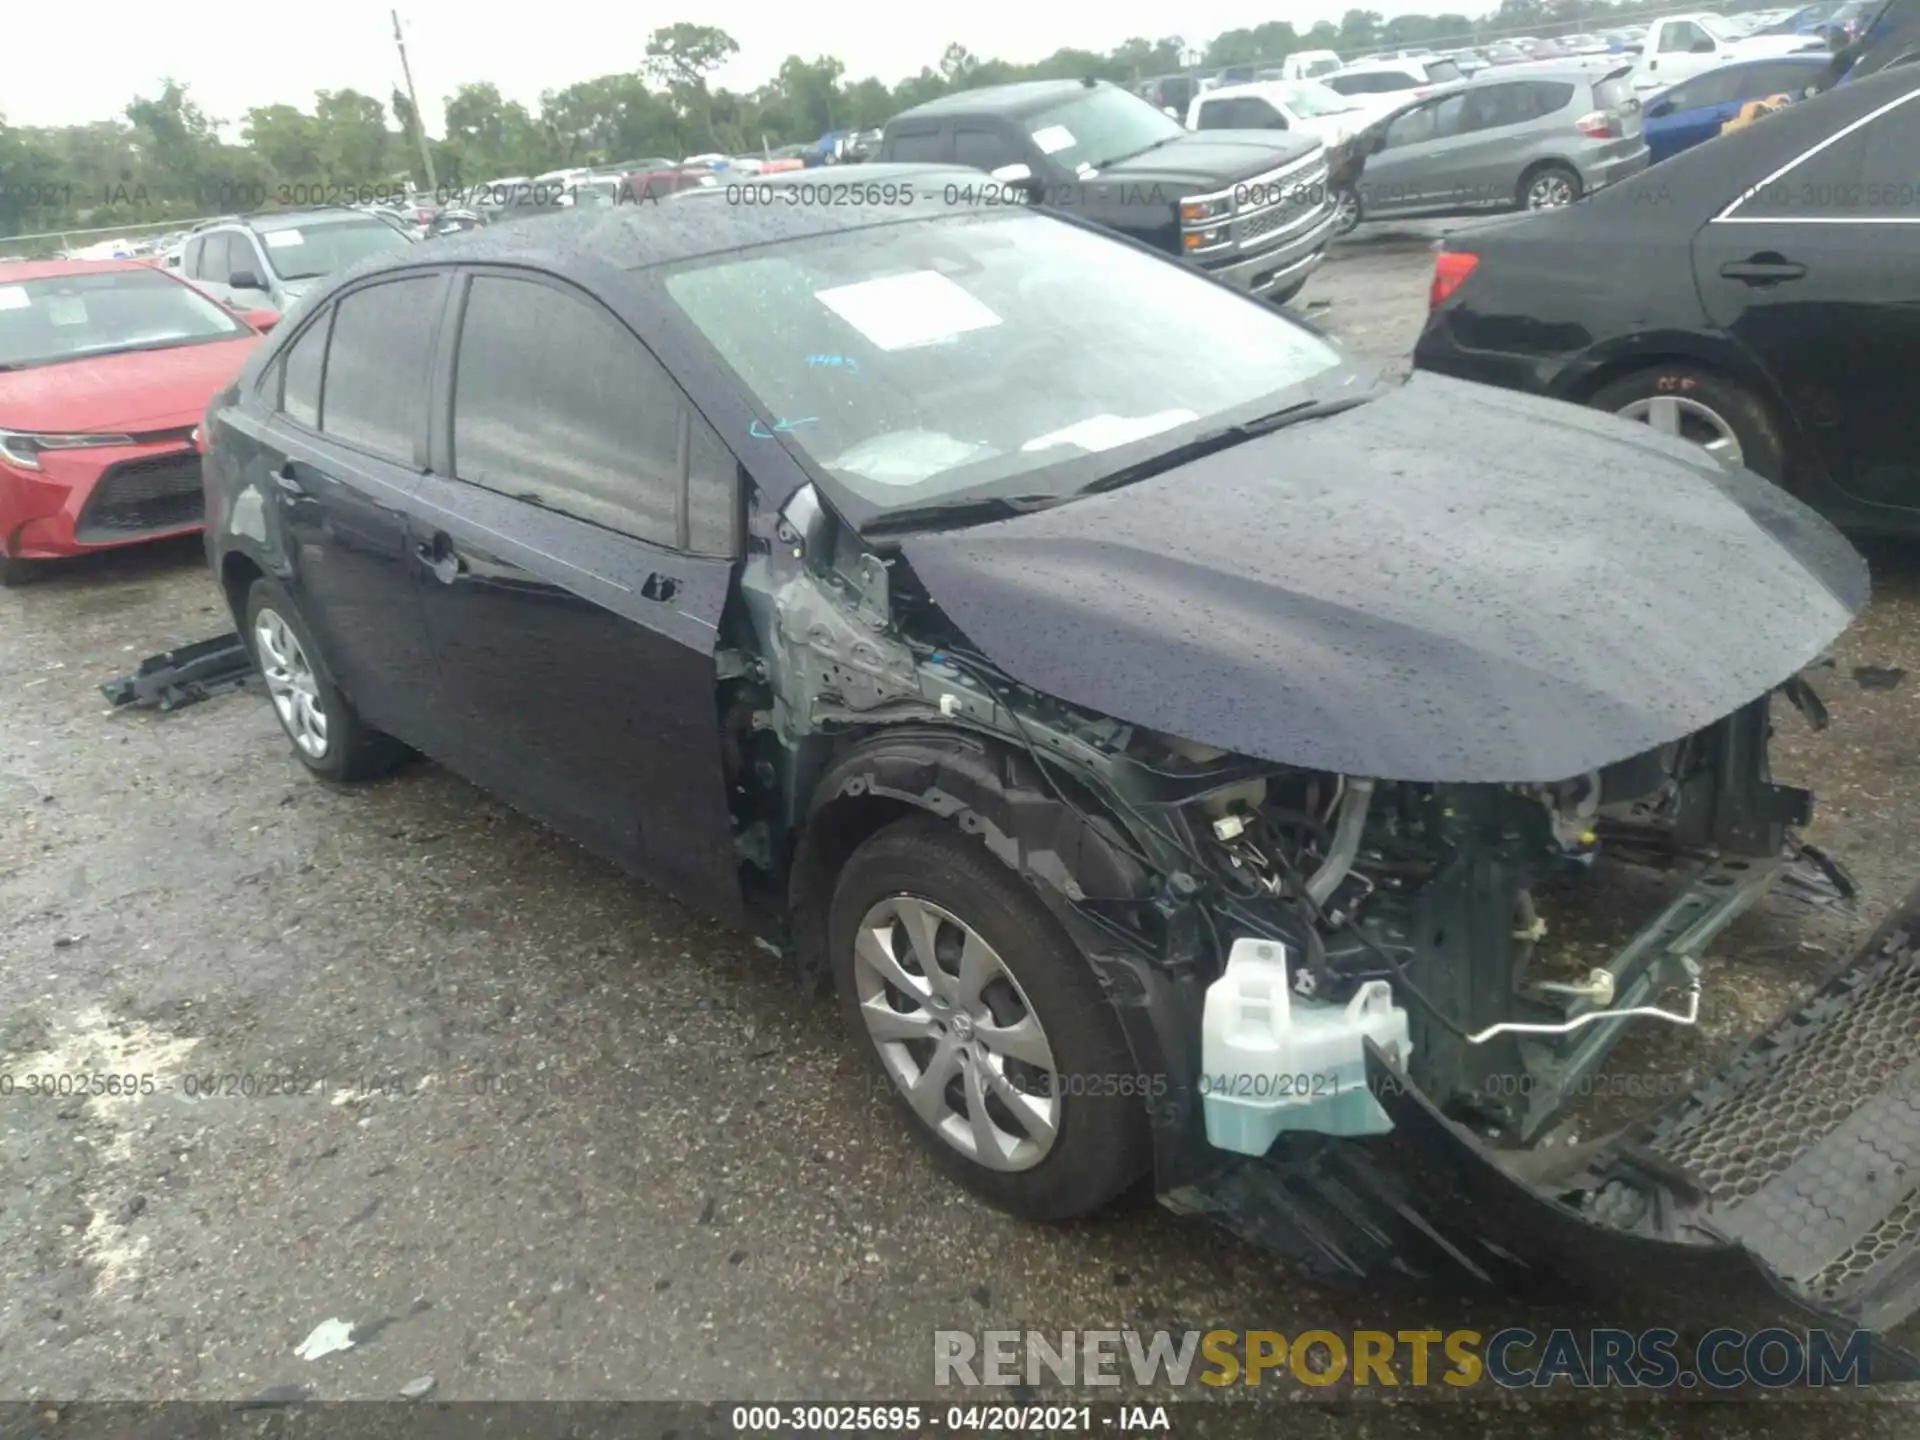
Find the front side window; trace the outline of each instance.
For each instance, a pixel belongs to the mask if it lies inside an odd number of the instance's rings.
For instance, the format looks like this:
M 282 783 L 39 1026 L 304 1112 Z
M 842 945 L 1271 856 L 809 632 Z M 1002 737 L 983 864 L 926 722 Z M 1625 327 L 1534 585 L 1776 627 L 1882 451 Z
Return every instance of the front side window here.
M 415 276 L 356 289 L 337 302 L 327 361 L 321 415 L 322 432 L 353 446 L 410 468 L 415 465 L 415 443 L 423 422 L 442 286 L 440 276 Z
M 1074 172 L 1097 171 L 1166 144 L 1186 134 L 1184 127 L 1138 96 L 1111 86 L 1102 86 L 1025 119 L 1024 124 L 1035 146 L 1055 163 Z
M 267 262 L 282 281 L 310 280 L 343 269 L 374 255 L 408 248 L 413 243 L 407 235 L 382 221 L 370 217 L 362 221 L 337 221 L 262 231 Z M 251 266 L 250 257 L 235 262 Z
M 946 159 L 943 133 L 937 129 L 897 132 L 887 144 L 890 159 L 904 163 L 938 163 Z
M 311 429 L 319 429 L 322 377 L 332 316 L 331 312 L 318 318 L 303 331 L 289 348 L 281 362 L 283 377 L 281 409 L 291 419 Z
M 717 353 L 760 412 L 744 435 L 731 436 L 750 468 L 757 448 L 791 444 L 824 476 L 871 508 L 915 508 L 1017 478 L 1043 492 L 1078 489 L 1085 471 L 1172 447 L 1346 367 L 1338 349 L 1278 311 L 1217 286 L 1185 268 L 1042 214 L 1023 211 L 884 226 L 681 263 L 664 271 L 665 293 Z
M 990 171 L 1027 160 L 1016 140 L 1003 131 L 973 128 L 956 130 L 955 135 L 954 163 L 973 168 Z
M 0 370 L 24 369 L 110 354 L 164 349 L 240 338 L 253 333 L 220 305 L 196 289 L 157 270 L 145 267 L 85 272 L 0 285 Z
M 211 283 L 227 285 L 231 268 L 231 232 L 219 231 L 206 236 L 200 266 L 199 278 Z
M 459 341 L 453 415 L 454 468 L 460 479 L 651 543 L 678 545 L 682 464 L 680 429 L 684 399 L 664 370 L 625 326 L 597 304 L 536 282 L 482 275 L 471 282 Z

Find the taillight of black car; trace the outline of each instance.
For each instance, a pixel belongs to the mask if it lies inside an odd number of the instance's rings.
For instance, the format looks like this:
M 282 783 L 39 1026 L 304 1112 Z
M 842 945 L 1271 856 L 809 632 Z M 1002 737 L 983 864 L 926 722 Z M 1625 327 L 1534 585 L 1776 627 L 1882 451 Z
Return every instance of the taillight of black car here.
M 1437 309 L 1453 295 L 1478 266 L 1480 257 L 1469 252 L 1443 251 L 1437 256 L 1429 297 L 1430 310 Z

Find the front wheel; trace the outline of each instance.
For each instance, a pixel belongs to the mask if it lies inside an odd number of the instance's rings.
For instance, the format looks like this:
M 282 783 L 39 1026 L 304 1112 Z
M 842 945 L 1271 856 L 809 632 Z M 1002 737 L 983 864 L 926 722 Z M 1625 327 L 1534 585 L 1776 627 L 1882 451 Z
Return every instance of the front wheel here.
M 1578 173 L 1565 164 L 1549 163 L 1529 172 L 1520 183 L 1517 199 L 1521 207 L 1532 211 L 1564 208 L 1573 204 L 1581 198 L 1584 186 Z
M 1340 187 L 1334 191 L 1333 198 L 1335 211 L 1334 234 L 1338 238 L 1350 235 L 1364 219 L 1363 205 L 1359 194 L 1353 187 Z
M 942 1171 L 987 1202 L 1026 1219 L 1052 1221 L 1084 1215 L 1111 1201 L 1141 1177 L 1150 1159 L 1146 1107 L 1156 1082 L 1137 1073 L 1119 1023 L 1088 963 L 1033 893 L 973 839 L 930 817 L 911 817 L 877 832 L 852 854 L 838 878 L 829 917 L 832 965 L 840 1002 L 869 1067 L 916 1138 Z

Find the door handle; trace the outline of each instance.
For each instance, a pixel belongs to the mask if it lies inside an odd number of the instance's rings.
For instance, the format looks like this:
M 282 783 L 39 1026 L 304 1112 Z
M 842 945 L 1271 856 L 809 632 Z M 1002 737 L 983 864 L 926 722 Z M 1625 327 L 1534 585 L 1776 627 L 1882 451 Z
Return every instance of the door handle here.
M 451 584 L 468 570 L 465 561 L 452 546 L 451 538 L 444 532 L 436 532 L 430 542 L 418 542 L 415 547 L 415 555 L 442 584 Z
M 273 471 L 273 478 L 277 486 L 286 493 L 293 496 L 304 496 L 309 493 L 299 481 L 295 464 L 290 460 L 283 463 Z
M 1807 267 L 1774 254 L 1760 254 L 1743 261 L 1727 262 L 1719 270 L 1721 277 L 1756 286 L 1770 285 L 1805 277 Z

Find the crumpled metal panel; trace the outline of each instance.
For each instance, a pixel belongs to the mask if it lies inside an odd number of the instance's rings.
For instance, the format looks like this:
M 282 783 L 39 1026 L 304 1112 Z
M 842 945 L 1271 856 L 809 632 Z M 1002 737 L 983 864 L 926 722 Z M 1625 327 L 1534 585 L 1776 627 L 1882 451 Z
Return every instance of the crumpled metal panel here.
M 1419 373 L 1406 385 L 1344 414 L 1308 421 L 1113 492 L 1006 521 L 905 537 L 902 548 L 922 583 L 979 648 L 1019 681 L 1079 706 L 1247 755 L 1331 771 L 1418 782 L 1553 781 L 1621 760 L 1686 735 L 1760 696 L 1818 658 L 1868 598 L 1866 565 L 1828 523 L 1757 476 L 1728 470 L 1696 448 L 1640 426 L 1559 403 Z

